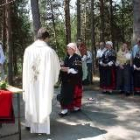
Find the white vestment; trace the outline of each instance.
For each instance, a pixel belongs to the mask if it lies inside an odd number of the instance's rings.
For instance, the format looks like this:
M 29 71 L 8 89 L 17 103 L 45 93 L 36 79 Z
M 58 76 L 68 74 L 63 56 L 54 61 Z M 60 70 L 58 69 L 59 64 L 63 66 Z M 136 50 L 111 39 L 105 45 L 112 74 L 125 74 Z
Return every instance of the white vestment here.
M 54 90 L 54 86 L 58 79 L 60 69 L 60 65 L 58 57 L 54 50 L 49 47 L 44 41 L 38 40 L 37 40 L 30 46 L 25 50 L 23 66 L 23 90 L 25 91 L 23 94 L 23 99 L 25 102 L 25 114 L 26 126 L 31 128 L 30 129 L 31 133 L 43 133 L 50 134 L 50 119 L 49 117 L 52 111 L 52 102 Z

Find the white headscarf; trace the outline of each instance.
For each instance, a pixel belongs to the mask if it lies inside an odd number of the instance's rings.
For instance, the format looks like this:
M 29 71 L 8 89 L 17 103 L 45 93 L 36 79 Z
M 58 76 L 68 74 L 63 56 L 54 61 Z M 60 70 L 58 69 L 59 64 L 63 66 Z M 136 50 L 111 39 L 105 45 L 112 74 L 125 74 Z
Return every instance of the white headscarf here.
M 73 49 L 75 52 L 77 54 L 81 56 L 79 49 L 77 47 L 76 43 L 70 43 L 66 46 L 69 48 Z
M 113 47 L 113 43 L 111 41 L 107 41 L 106 44 L 107 45 L 111 45 L 109 46 Z

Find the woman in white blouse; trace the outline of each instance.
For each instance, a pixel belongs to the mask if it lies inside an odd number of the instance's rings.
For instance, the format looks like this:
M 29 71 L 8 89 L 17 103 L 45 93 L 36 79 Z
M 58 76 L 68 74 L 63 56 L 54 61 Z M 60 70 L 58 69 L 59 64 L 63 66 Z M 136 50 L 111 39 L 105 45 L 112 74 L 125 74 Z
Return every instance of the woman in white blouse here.
M 130 95 L 131 87 L 131 64 L 130 66 L 131 58 L 131 53 L 128 48 L 128 46 L 125 42 L 121 47 L 118 53 L 117 54 L 117 63 L 116 61 L 117 69 L 117 90 L 121 91 L 119 92 L 124 92 L 127 96 Z

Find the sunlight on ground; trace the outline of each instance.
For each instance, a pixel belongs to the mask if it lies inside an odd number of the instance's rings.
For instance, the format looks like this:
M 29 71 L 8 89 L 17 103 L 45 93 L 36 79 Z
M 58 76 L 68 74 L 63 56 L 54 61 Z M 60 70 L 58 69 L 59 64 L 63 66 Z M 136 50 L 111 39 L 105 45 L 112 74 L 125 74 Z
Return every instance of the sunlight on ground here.
M 94 137 L 92 137 L 79 139 L 77 140 L 105 140 L 104 136 L 102 135 Z
M 63 119 L 56 120 L 59 121 L 57 122 L 68 124 L 66 125 L 76 126 L 77 124 L 78 123 L 68 121 Z

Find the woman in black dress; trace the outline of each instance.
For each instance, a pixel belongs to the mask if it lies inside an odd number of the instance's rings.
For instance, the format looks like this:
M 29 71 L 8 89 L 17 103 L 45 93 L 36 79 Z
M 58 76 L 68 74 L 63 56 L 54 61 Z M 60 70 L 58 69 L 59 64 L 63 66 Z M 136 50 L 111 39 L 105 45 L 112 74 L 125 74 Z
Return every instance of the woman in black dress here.
M 133 78 L 134 86 L 134 92 L 140 92 L 140 51 L 139 49 L 136 53 L 136 54 L 133 60 L 134 76 Z
M 115 50 L 113 48 L 113 43 L 111 41 L 107 41 L 106 44 L 106 51 L 103 53 L 102 58 L 101 58 L 99 63 L 102 67 L 102 77 L 100 82 L 100 86 L 103 92 L 113 92 L 111 91 L 115 89 L 115 83 L 116 79 L 115 81 L 116 77 L 115 70 L 116 54 Z
M 61 68 L 60 78 L 62 82 L 61 87 L 61 92 L 59 96 L 59 100 L 61 105 L 62 110 L 60 114 L 58 115 L 63 116 L 67 115 L 68 111 L 74 111 L 76 112 L 80 110 L 81 108 L 82 90 L 82 63 L 80 55 L 76 54 L 78 50 L 76 45 L 75 43 L 71 43 L 67 45 L 67 52 L 68 54 L 65 59 L 64 64 Z

